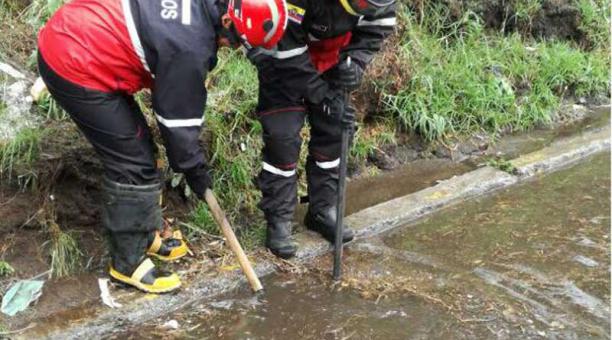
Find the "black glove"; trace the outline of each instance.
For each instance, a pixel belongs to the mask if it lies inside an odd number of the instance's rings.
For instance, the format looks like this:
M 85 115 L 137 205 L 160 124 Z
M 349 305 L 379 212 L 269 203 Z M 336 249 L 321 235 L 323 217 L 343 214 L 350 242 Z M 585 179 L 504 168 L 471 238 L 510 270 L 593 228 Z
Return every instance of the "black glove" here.
M 352 60 L 348 57 L 340 62 L 330 70 L 329 77 L 330 81 L 334 86 L 345 89 L 349 91 L 356 90 L 360 85 L 362 80 L 363 74 L 363 69 L 359 63 Z
M 203 166 L 185 173 L 186 180 L 188 184 L 191 189 L 199 198 L 203 198 L 205 192 L 207 188 L 212 189 L 213 181 L 209 174 L 208 168 L 205 166 Z
M 337 90 L 331 90 L 318 106 L 318 111 L 332 121 L 347 127 L 352 128 L 355 121 L 355 110 L 351 105 L 346 102 L 348 99 L 345 94 L 344 91 L 336 89 Z

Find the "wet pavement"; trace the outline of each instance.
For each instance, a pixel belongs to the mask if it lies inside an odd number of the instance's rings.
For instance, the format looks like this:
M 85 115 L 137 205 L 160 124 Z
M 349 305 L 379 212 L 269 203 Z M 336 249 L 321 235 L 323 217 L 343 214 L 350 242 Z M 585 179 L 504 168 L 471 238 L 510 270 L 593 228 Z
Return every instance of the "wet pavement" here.
M 285 265 L 282 272 L 264 280 L 265 294 L 255 298 L 246 289 L 186 308 L 183 312 L 114 335 L 115 338 L 146 338 L 275 339 L 441 339 L 490 338 L 610 339 L 610 155 L 602 154 L 589 159 L 581 164 L 478 199 L 456 205 L 415 224 L 405 226 L 385 235 L 360 241 L 351 245 L 346 252 L 343 281 L 335 285 L 330 279 L 331 256 L 324 256 L 306 267 Z M 169 320 L 177 320 L 178 329 L 162 325 Z

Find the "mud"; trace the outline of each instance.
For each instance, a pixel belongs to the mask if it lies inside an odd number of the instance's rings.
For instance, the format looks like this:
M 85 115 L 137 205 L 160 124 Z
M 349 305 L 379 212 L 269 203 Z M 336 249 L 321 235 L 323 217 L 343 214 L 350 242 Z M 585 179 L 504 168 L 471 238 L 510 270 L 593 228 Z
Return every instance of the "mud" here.
M 151 338 L 268 339 L 300 338 L 315 339 L 425 339 L 501 338 L 595 339 L 610 338 L 610 155 L 606 152 L 572 168 L 533 180 L 490 196 L 456 205 L 414 225 L 408 225 L 388 234 L 363 240 L 348 247 L 345 258 L 343 280 L 336 285 L 330 280 L 331 256 L 325 256 L 294 274 L 279 274 L 265 280 L 266 293 L 255 298 L 246 289 L 191 306 L 182 312 L 114 334 L 113 338 Z M 177 330 L 163 326 L 168 320 L 177 320 Z

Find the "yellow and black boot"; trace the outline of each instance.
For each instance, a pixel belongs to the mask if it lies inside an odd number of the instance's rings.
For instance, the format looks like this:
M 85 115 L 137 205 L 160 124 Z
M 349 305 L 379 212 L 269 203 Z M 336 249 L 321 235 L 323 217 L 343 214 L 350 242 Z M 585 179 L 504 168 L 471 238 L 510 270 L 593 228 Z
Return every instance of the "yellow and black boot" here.
M 177 274 L 163 271 L 156 268 L 151 259 L 146 258 L 129 274 L 123 274 L 113 266 L 111 266 L 109 274 L 113 281 L 131 286 L 148 293 L 166 293 L 178 289 L 181 285 L 181 281 Z
M 172 232 L 171 236 L 164 238 L 158 230 L 149 234 L 149 247 L 147 251 L 147 255 L 155 257 L 165 262 L 177 260 L 188 254 L 189 249 L 179 230 L 176 230 Z
M 161 209 L 159 205 L 160 184 L 136 185 L 122 184 L 105 179 L 103 183 L 104 204 L 102 211 L 102 220 L 104 227 L 109 231 L 110 250 L 112 261 L 109 273 L 113 281 L 122 283 L 150 293 L 161 293 L 173 291 L 180 287 L 181 283 L 179 277 L 173 273 L 169 273 L 158 270 L 150 259 L 145 255 L 149 246 L 149 235 L 157 230 L 156 226 L 162 225 L 161 214 Z

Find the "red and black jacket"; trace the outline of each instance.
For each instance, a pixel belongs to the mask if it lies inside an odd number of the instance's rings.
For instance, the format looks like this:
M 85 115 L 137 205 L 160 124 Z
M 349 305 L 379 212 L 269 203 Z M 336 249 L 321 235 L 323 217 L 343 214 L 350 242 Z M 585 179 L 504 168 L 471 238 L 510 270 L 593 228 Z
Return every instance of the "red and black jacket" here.
M 198 142 L 206 101 L 205 76 L 214 65 L 217 50 L 216 32 L 220 24 L 220 17 L 213 0 L 73 0 L 62 7 L 49 21 L 39 34 L 39 51 L 48 65 L 59 75 L 67 80 L 84 87 L 109 93 L 119 92 L 131 94 L 143 88 L 152 88 L 153 106 L 166 146 L 170 164 L 175 171 L 188 173 L 201 172 L 205 164 L 202 151 Z
M 396 22 L 394 4 L 375 17 L 359 17 L 349 14 L 342 6 L 339 0 L 288 0 L 289 23 L 284 36 L 274 50 L 254 49 L 248 52 L 250 58 L 258 68 L 261 83 L 268 88 L 266 93 L 273 93 L 276 97 L 293 98 L 297 92 L 308 102 L 319 103 L 329 90 L 327 82 L 323 80 L 321 74 L 348 56 L 365 68 L 380 49 L 385 38 L 393 32 Z M 260 101 L 273 102 L 274 98 L 268 98 L 260 92 Z

